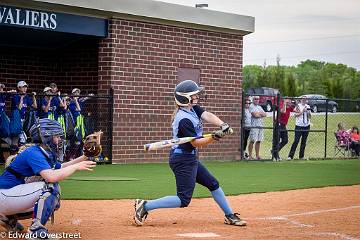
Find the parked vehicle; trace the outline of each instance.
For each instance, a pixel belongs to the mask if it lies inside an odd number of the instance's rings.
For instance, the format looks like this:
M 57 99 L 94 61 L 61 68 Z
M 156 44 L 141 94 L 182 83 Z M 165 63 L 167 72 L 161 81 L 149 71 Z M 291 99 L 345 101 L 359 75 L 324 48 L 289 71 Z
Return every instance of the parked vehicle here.
M 327 101 L 327 99 L 325 96 L 317 94 L 307 94 L 309 95 L 304 95 L 300 96 L 300 98 L 305 96 L 308 100 L 308 104 L 310 105 L 311 111 L 315 113 L 318 112 L 322 111 L 326 111 L 326 102 L 328 102 L 327 110 L 334 113 L 338 111 L 338 103 L 334 101 L 330 100 Z
M 276 101 L 277 97 L 276 97 L 279 92 L 279 90 L 277 89 L 266 87 L 260 87 L 258 88 L 248 88 L 247 90 L 247 94 L 251 96 L 255 96 L 256 95 L 260 97 L 259 101 L 259 105 L 262 106 L 265 111 L 269 112 L 273 110 L 273 106 L 276 105 Z

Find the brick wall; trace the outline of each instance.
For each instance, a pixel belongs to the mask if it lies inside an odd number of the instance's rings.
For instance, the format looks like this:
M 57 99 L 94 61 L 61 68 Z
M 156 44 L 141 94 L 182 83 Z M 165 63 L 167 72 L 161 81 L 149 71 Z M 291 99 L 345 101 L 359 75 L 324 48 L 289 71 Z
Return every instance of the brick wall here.
M 202 105 L 208 110 L 216 114 L 234 128 L 236 134 L 201 150 L 201 159 L 233 159 L 238 158 L 240 117 L 242 58 L 242 37 L 235 35 L 146 23 L 113 19 L 109 23 L 109 37 L 101 41 L 99 45 L 99 93 L 105 93 L 110 86 L 114 86 L 113 143 L 113 162 L 123 163 L 138 162 L 167 161 L 169 149 L 147 154 L 143 153 L 143 144 L 171 138 L 170 118 L 174 108 L 173 89 L 177 81 L 178 68 L 188 68 L 201 69 L 200 84 L 205 86 L 208 101 Z M 205 123 L 205 131 L 210 131 L 214 128 Z

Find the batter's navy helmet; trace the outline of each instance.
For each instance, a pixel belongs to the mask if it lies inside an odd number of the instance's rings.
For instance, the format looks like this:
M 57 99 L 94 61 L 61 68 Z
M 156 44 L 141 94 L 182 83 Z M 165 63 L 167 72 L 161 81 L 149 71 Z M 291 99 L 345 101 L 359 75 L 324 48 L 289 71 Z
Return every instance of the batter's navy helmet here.
M 191 102 L 191 96 L 196 94 L 200 92 L 205 88 L 198 86 L 198 84 L 191 80 L 185 80 L 181 82 L 175 87 L 174 93 L 176 104 L 180 106 L 188 106 Z

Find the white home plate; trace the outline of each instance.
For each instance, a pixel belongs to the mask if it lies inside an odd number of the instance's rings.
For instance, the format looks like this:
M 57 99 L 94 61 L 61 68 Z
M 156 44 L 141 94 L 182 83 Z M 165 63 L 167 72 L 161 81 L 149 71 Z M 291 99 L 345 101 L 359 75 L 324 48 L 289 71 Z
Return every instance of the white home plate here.
M 185 237 L 200 238 L 216 237 L 219 237 L 220 235 L 210 232 L 208 233 L 191 233 L 179 234 L 175 234 L 178 236 Z

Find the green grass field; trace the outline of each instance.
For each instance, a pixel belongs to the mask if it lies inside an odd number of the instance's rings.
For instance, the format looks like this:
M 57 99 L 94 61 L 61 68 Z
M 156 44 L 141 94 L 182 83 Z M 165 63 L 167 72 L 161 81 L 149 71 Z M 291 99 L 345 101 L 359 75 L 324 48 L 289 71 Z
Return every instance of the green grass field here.
M 272 162 L 206 162 L 205 164 L 220 182 L 222 187 L 227 195 L 235 195 L 248 193 L 278 191 L 319 187 L 330 186 L 353 185 L 360 184 L 360 160 L 329 160 L 301 161 Z M 89 181 L 67 180 L 61 182 L 62 194 L 62 199 L 122 199 L 143 198 L 150 199 L 168 195 L 176 194 L 174 178 L 172 172 L 166 163 L 156 163 L 152 164 L 103 165 L 97 166 L 93 172 L 79 172 L 71 177 L 80 178 L 105 178 L 134 178 L 138 181 Z M 197 184 L 193 197 L 209 197 L 210 195 L 207 189 Z
M 334 156 L 334 148 L 336 141 L 333 133 L 337 130 L 337 125 L 339 122 L 343 122 L 348 130 L 351 126 L 356 126 L 360 127 L 360 113 L 340 113 L 336 114 L 328 113 L 327 148 L 327 158 L 337 158 L 341 156 Z M 308 157 L 312 159 L 319 159 L 324 158 L 325 152 L 325 132 L 311 132 L 309 135 L 305 152 L 305 157 Z M 261 146 L 260 154 L 263 158 L 267 159 L 271 158 L 270 150 L 272 146 L 272 130 L 266 129 L 264 133 L 265 134 L 265 138 Z M 325 115 L 313 115 L 311 121 L 313 125 L 310 130 L 325 130 Z M 294 139 L 294 132 L 289 132 L 289 143 L 281 150 L 280 155 L 284 159 L 286 159 L 290 150 L 292 143 Z M 294 130 L 295 122 L 295 117 L 291 117 L 287 126 L 287 130 Z M 268 117 L 264 119 L 264 127 L 272 127 L 272 118 Z M 295 157 L 297 159 L 300 145 L 299 143 Z
M 212 173 L 216 176 L 227 195 L 234 195 L 257 192 L 279 191 L 293 189 L 297 189 L 341 185 L 351 185 L 360 184 L 360 160 L 320 160 L 318 161 L 290 161 L 277 163 L 269 162 L 209 162 L 205 164 Z M 97 166 L 94 172 L 79 172 L 74 175 L 77 177 L 109 177 L 136 178 L 140 180 L 136 181 L 84 181 L 66 180 L 61 183 L 63 199 L 122 199 L 143 198 L 150 199 L 160 197 L 166 195 L 175 194 L 175 183 L 173 175 L 167 164 L 162 163 L 156 164 L 138 164 L 116 165 L 103 165 Z M 195 191 L 194 197 L 209 197 L 210 195 L 207 189 L 197 184 Z
M 318 160 L 316 161 L 300 161 L 266 162 L 206 162 L 205 164 L 212 173 L 216 176 L 227 195 L 235 195 L 248 193 L 276 191 L 340 185 L 351 185 L 360 184 L 360 160 Z M 123 199 L 144 198 L 149 199 L 176 194 L 174 176 L 166 163 L 148 164 L 102 165 L 97 166 L 94 172 L 77 172 L 74 177 L 87 178 L 91 177 L 106 178 L 135 178 L 139 181 L 88 181 L 66 180 L 61 183 L 63 199 Z M 337 128 L 337 122 L 344 122 L 348 128 L 354 125 L 359 125 L 360 114 L 329 114 L 328 125 L 328 157 L 333 157 L 335 140 L 333 133 Z M 306 150 L 306 156 L 316 159 L 324 158 L 324 133 L 310 133 Z M 263 157 L 270 157 L 271 140 L 272 134 L 271 130 L 265 130 L 265 140 L 261 146 Z M 312 116 L 313 129 L 322 130 L 325 126 L 325 115 Z M 209 191 L 201 186 L 197 186 L 194 193 L 194 197 L 210 197 Z M 289 133 L 289 143 L 279 155 L 284 158 L 288 152 L 293 139 L 293 133 Z M 291 118 L 287 129 L 293 129 L 295 119 Z M 265 125 L 270 127 L 272 118 L 265 118 Z M 0 165 L 0 172 L 3 170 Z

